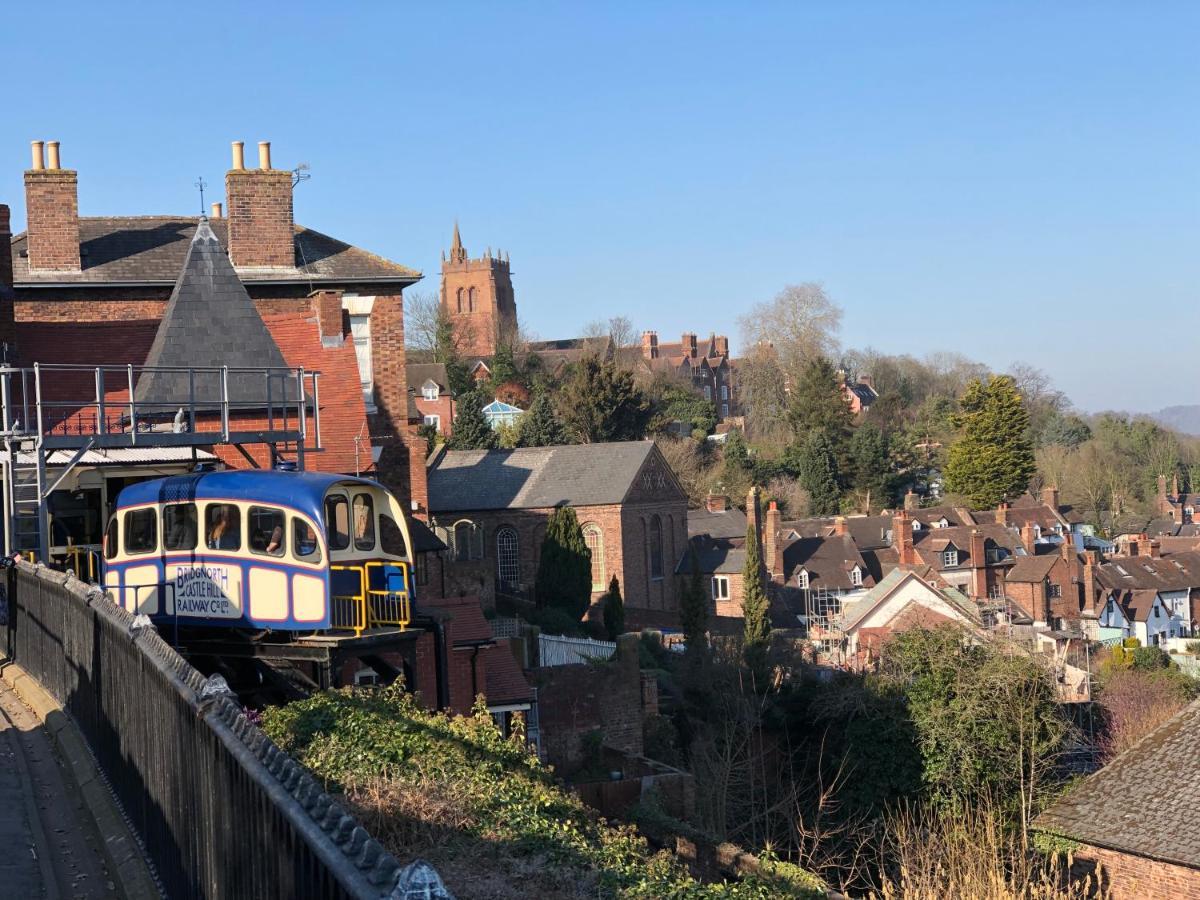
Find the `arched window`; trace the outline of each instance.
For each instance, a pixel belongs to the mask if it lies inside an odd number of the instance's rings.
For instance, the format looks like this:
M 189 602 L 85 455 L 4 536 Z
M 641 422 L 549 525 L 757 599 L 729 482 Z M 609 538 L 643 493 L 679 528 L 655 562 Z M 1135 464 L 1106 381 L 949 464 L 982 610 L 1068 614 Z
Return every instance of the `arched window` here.
M 657 514 L 650 519 L 648 539 L 650 558 L 650 578 L 660 580 L 663 576 L 663 552 L 661 519 Z
M 472 287 L 468 289 L 468 312 L 474 312 L 476 308 L 476 289 Z
M 469 520 L 459 520 L 453 527 L 452 532 L 453 542 L 452 551 L 454 560 L 459 562 L 483 558 L 482 530 L 474 523 Z
M 505 526 L 498 530 L 496 536 L 497 576 L 501 587 L 512 591 L 518 587 L 520 580 L 519 538 L 515 528 Z
M 583 531 L 585 542 L 591 554 L 591 573 L 592 589 L 595 592 L 606 590 L 604 559 L 603 536 L 599 527 L 593 523 L 584 526 Z
M 463 299 L 464 292 L 462 288 L 457 288 L 456 295 L 457 312 L 461 314 L 464 310 Z

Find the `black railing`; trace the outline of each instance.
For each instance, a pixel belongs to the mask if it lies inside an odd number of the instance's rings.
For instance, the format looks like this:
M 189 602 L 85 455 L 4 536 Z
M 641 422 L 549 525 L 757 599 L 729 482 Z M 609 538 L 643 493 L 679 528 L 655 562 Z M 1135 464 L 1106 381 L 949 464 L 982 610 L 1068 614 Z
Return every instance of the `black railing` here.
M 240 706 L 219 680 L 206 680 L 144 623 L 71 576 L 23 563 L 8 571 L 8 621 L 0 647 L 60 702 L 84 736 L 170 898 L 377 898 L 403 895 L 400 866 L 322 788 L 309 772 L 279 749 L 243 715 Z

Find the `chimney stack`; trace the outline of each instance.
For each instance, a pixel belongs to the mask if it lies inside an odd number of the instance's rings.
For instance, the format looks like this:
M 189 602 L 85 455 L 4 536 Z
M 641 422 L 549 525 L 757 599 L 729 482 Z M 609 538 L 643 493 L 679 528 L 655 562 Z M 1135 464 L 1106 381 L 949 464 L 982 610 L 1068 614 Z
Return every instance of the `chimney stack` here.
M 223 204 L 220 202 L 213 202 L 211 205 L 211 210 L 210 219 L 218 219 L 222 218 L 223 210 Z
M 715 495 L 711 493 L 707 495 L 705 502 L 705 507 L 708 512 L 723 512 L 727 510 L 728 506 L 727 496 L 721 495 Z
M 652 360 L 658 358 L 659 354 L 657 333 L 653 331 L 644 331 L 642 335 L 642 350 L 644 358 Z
M 60 168 L 59 142 L 49 142 L 50 166 L 45 165 L 42 141 L 32 141 L 32 168 L 25 172 L 28 265 L 31 272 L 77 272 L 81 270 L 78 205 L 77 172 Z
M 919 508 L 919 496 L 910 488 L 906 493 L 904 499 L 904 510 L 909 511 L 913 511 Z
M 727 336 L 723 335 L 717 335 L 714 340 L 716 352 L 720 356 L 729 356 L 729 341 Z
M 292 172 L 271 169 L 270 142 L 259 142 L 259 169 L 249 170 L 244 167 L 244 145 L 239 141 L 232 144 L 233 167 L 226 174 L 228 232 L 227 237 L 229 255 L 234 266 L 240 268 L 267 268 L 290 269 L 295 267 L 292 182 Z
M 309 295 L 313 311 L 317 319 L 322 343 L 325 346 L 341 346 L 344 342 L 345 331 L 342 299 L 344 293 L 339 290 L 319 290 Z
M 1085 558 L 1083 574 L 1083 589 L 1084 593 L 1083 606 L 1083 611 L 1085 615 L 1095 616 L 1096 587 L 1095 572 L 1098 556 L 1097 552 L 1089 549 L 1085 554 Z
M 892 542 L 897 552 L 899 565 L 914 565 L 916 561 L 913 537 L 913 525 L 907 509 L 896 513 L 893 517 L 893 529 Z
M 10 208 L 4 204 L 0 204 L 0 296 L 6 297 L 13 287 L 13 276 L 11 246 Z
M 1042 503 L 1056 512 L 1059 510 L 1060 502 L 1060 494 L 1059 489 L 1055 486 L 1045 486 L 1042 490 Z
M 969 545 L 970 562 L 972 573 L 972 598 L 980 600 L 986 599 L 988 594 L 987 587 L 986 552 L 985 538 L 978 529 L 972 529 L 970 534 Z
M 1161 558 L 1161 545 L 1160 541 L 1156 539 L 1143 541 L 1143 546 L 1145 547 L 1144 554 L 1152 558 Z
M 1076 558 L 1076 547 L 1072 536 L 1068 531 L 1063 538 L 1063 542 L 1061 546 L 1061 553 L 1064 560 L 1069 563 L 1073 563 Z
M 697 339 L 695 333 L 687 333 L 683 333 L 681 342 L 683 355 L 693 359 L 697 354 Z
M 781 529 L 781 514 L 778 508 L 776 501 L 772 500 L 769 504 L 766 519 L 763 539 L 764 547 L 764 559 L 769 576 L 774 578 L 783 576 L 783 561 L 779 546 L 779 533 Z
M 834 536 L 844 536 L 848 534 L 848 529 L 845 517 L 840 515 L 835 517 L 834 521 L 833 532 Z
M 1007 502 L 1003 500 L 998 504 L 996 511 L 996 524 L 1006 527 L 1008 526 L 1008 517 L 1009 507 Z
M 1036 535 L 1034 529 L 1034 523 L 1027 521 L 1021 528 L 1021 536 L 1022 542 L 1027 552 L 1031 556 L 1036 555 Z

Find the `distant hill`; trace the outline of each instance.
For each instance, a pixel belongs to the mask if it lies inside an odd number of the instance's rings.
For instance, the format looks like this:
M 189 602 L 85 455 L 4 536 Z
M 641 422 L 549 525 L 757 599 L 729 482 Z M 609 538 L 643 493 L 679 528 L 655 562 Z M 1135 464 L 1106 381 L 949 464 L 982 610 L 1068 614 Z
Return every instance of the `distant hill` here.
M 1182 405 L 1167 407 L 1153 414 L 1153 418 L 1161 423 L 1182 433 L 1200 436 L 1200 404 L 1196 405 Z

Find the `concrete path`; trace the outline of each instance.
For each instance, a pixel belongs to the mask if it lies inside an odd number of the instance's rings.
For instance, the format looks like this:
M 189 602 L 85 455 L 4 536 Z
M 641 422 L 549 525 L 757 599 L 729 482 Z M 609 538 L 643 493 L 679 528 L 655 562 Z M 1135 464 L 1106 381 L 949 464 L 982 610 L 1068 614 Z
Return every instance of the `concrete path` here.
M 101 841 L 77 793 L 73 793 L 43 725 L 4 682 L 0 680 L 0 900 L 119 900 L 120 895 L 107 871 L 101 851 Z

